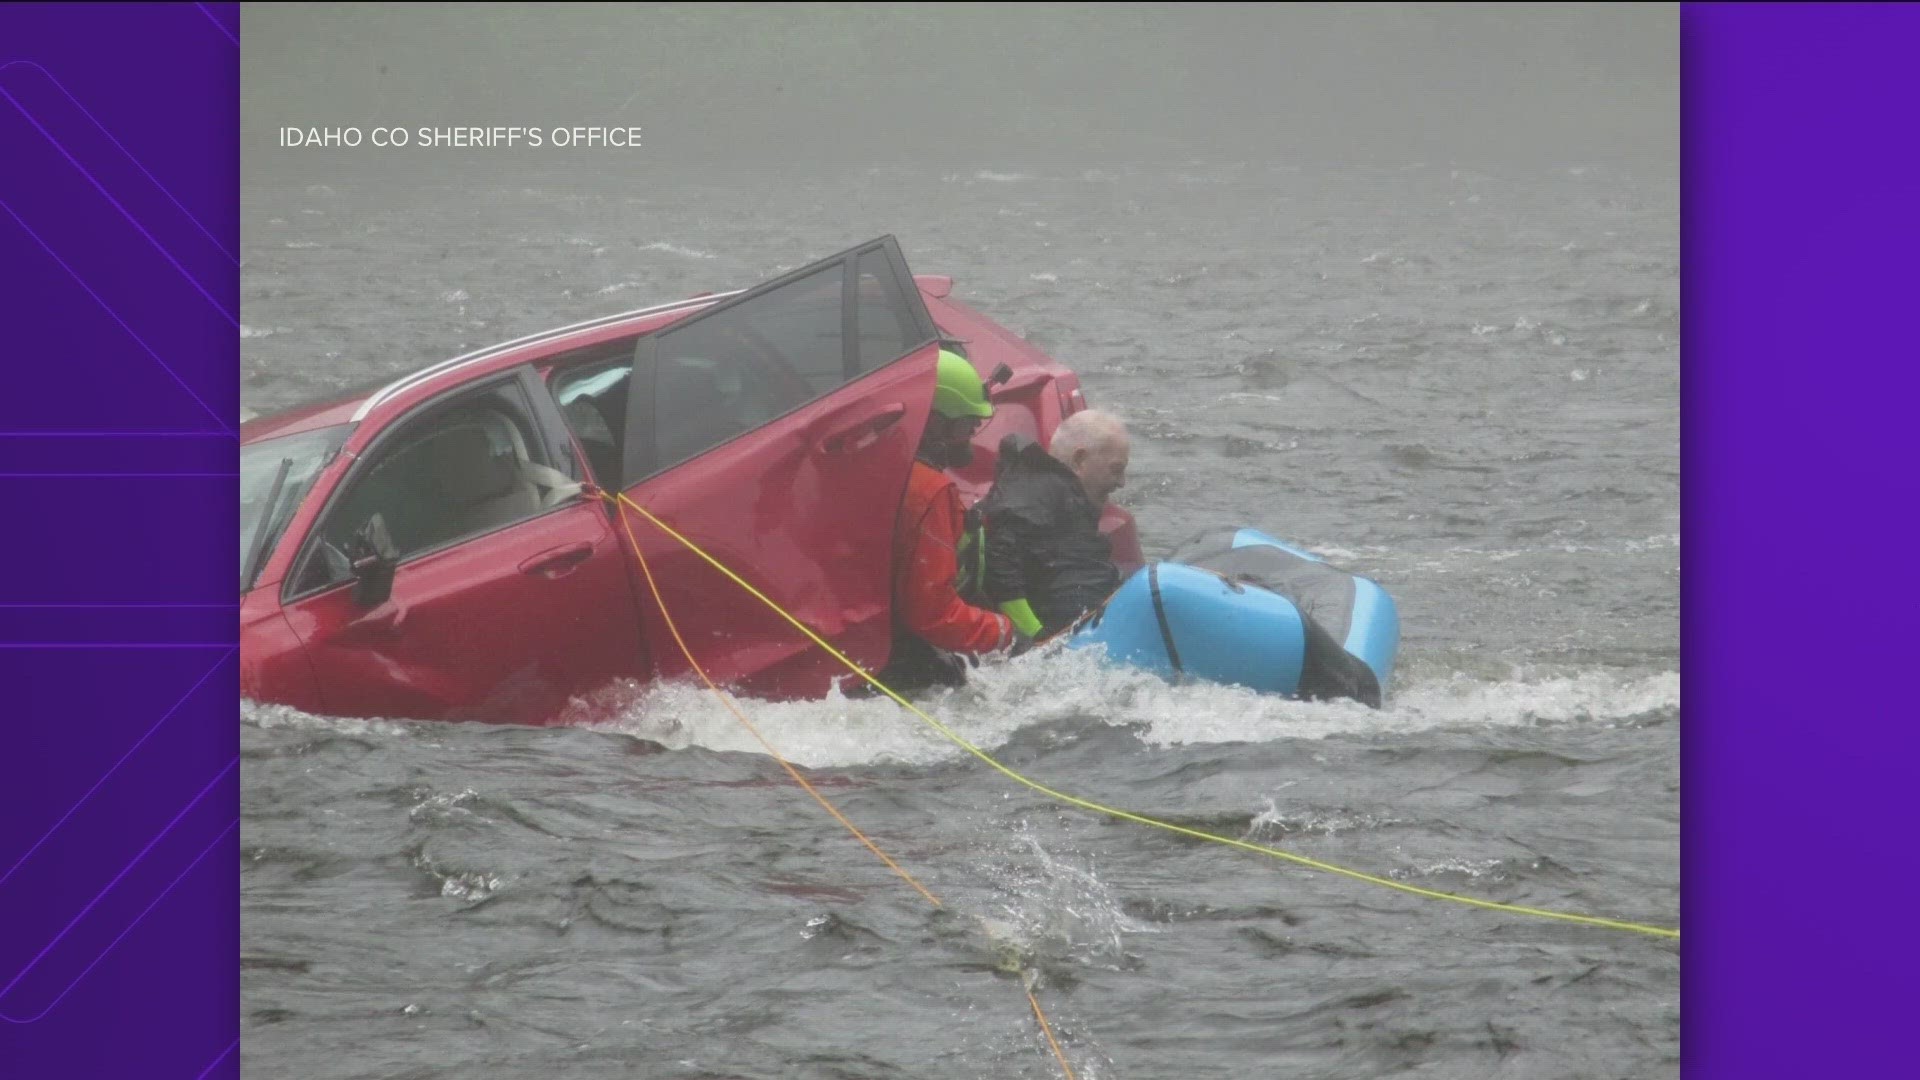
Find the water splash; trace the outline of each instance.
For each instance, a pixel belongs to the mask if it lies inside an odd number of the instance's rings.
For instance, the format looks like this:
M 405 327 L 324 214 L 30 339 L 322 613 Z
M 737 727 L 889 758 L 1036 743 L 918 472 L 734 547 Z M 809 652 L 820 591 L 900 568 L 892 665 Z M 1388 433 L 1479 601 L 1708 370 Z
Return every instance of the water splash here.
M 968 686 L 924 696 L 915 703 L 960 736 L 991 755 L 1023 731 L 1046 730 L 1054 740 L 1071 741 L 1100 728 L 1120 728 L 1155 748 L 1365 735 L 1394 735 L 1430 730 L 1589 724 L 1621 726 L 1677 716 L 1681 704 L 1679 672 L 1633 673 L 1610 668 L 1539 671 L 1514 667 L 1497 674 L 1421 670 L 1417 662 L 1403 665 L 1406 680 L 1391 689 L 1386 707 L 1376 710 L 1352 701 L 1306 702 L 1213 683 L 1174 685 L 1146 671 L 1105 663 L 1097 649 L 1025 657 L 976 669 Z M 801 767 L 923 766 L 963 760 L 968 753 L 887 698 L 846 696 L 837 689 L 822 700 L 782 701 L 736 698 L 739 707 L 783 757 Z M 628 681 L 577 701 L 560 724 L 628 736 L 674 749 L 764 755 L 767 751 L 706 688 L 682 683 L 646 686 Z M 315 716 L 289 707 L 242 702 L 241 721 L 262 728 L 292 727 L 360 737 L 401 738 L 438 732 L 436 723 Z
M 279 729 L 310 730 L 324 733 L 358 737 L 403 738 L 416 734 L 421 730 L 418 723 L 381 719 L 343 718 L 312 714 L 281 704 L 260 703 L 244 699 L 240 703 L 240 720 L 243 725 L 250 725 L 262 730 Z
M 1122 903 L 1091 866 L 1047 850 L 1028 822 L 1023 821 L 1007 846 L 991 855 L 984 873 L 1000 897 L 995 906 L 997 917 L 988 919 L 997 948 L 1014 950 L 1023 961 L 1100 963 L 1111 966 L 1124 958 L 1124 938 L 1129 933 L 1158 932 L 1128 916 Z
M 1213 683 L 1174 685 L 1147 671 L 1104 663 L 1097 649 L 1031 656 L 974 670 L 965 688 L 936 693 L 915 703 L 954 732 L 991 755 L 1023 731 L 1050 729 L 1052 738 L 1072 740 L 1095 728 L 1123 728 L 1154 748 L 1415 732 L 1435 729 L 1520 727 L 1574 723 L 1625 724 L 1653 715 L 1678 714 L 1679 672 L 1636 674 L 1605 668 L 1559 672 L 1510 671 L 1501 677 L 1450 672 L 1415 678 L 1391 690 L 1386 708 L 1376 710 L 1352 701 L 1306 702 Z M 837 692 L 823 700 L 779 702 L 740 698 L 738 705 L 785 758 L 801 766 L 926 765 L 962 759 L 967 753 L 886 698 L 848 698 Z M 703 687 L 672 685 L 640 690 L 613 719 L 594 726 L 681 749 L 763 754 L 753 736 Z

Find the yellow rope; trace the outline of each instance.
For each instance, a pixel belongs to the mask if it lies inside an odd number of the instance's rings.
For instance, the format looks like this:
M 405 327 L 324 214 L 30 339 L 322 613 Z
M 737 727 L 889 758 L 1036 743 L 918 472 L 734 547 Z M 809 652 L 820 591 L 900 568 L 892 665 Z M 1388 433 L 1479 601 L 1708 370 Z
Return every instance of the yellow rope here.
M 710 690 L 746 728 L 792 779 L 820 804 L 828 813 L 937 909 L 945 907 L 940 900 L 883 851 L 810 784 L 801 773 L 780 754 L 736 705 L 730 697 L 715 684 L 695 658 L 680 633 L 660 592 L 647 560 L 623 512 L 619 515 L 621 524 L 641 566 L 650 591 L 675 641 L 689 664 Z M 1068 1080 L 1078 1080 L 1054 1035 L 1046 1016 L 1030 986 L 1022 987 L 1051 1049 Z
M 846 818 L 821 794 L 772 746 L 725 692 L 716 685 L 696 660 L 681 636 L 676 624 L 666 606 L 647 562 L 624 514 L 621 514 L 621 524 L 634 548 L 650 590 L 672 635 L 691 666 L 707 686 L 793 779 L 825 809 L 889 867 L 937 908 L 943 907 L 939 900 L 910 874 L 901 867 Z
M 646 518 L 785 619 L 841 663 L 957 745 L 1002 774 L 1043 795 L 1075 807 L 1194 838 L 1233 847 L 1418 896 L 1487 909 L 1618 930 L 1677 940 L 1680 935 L 1677 929 L 1498 902 L 1432 890 L 1328 863 L 1274 848 L 1204 832 L 1096 803 L 1051 789 L 1012 770 L 886 686 L 741 577 L 622 493 L 617 499 Z

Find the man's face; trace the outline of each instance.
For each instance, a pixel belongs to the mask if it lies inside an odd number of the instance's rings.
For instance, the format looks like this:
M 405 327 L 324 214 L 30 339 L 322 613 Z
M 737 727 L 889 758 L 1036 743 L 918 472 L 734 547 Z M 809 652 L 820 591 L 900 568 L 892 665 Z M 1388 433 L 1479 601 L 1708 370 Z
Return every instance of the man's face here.
M 941 468 L 964 468 L 972 463 L 974 451 L 970 441 L 984 422 L 982 418 L 948 418 L 934 412 L 929 418 L 922 440 L 921 455 L 929 462 Z
M 1123 436 L 1102 441 L 1087 449 L 1075 452 L 1073 470 L 1079 478 L 1091 501 L 1097 506 L 1103 506 L 1112 493 L 1124 486 L 1130 453 L 1129 439 Z
M 936 413 L 930 415 L 928 425 L 928 434 L 938 441 L 958 445 L 968 443 L 985 422 L 983 418 L 973 417 L 950 418 Z

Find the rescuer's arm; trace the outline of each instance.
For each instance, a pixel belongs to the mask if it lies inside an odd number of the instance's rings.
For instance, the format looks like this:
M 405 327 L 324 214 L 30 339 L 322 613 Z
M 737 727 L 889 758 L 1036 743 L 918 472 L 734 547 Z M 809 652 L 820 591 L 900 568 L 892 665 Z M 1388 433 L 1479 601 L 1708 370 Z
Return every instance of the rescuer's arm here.
M 956 498 L 936 499 L 917 527 L 897 594 L 902 607 L 900 618 L 907 629 L 938 648 L 977 655 L 1005 648 L 1013 643 L 1014 623 L 1009 617 L 966 604 L 956 593 L 957 562 L 955 549 L 963 523 Z

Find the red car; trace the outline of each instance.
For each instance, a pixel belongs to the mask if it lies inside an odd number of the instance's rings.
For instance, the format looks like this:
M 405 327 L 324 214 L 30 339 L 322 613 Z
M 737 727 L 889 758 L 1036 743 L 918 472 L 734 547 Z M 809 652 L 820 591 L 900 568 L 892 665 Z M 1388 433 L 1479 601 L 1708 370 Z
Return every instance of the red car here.
M 948 277 L 912 277 L 893 238 L 882 237 L 745 291 L 713 294 L 564 327 L 447 360 L 367 394 L 252 420 L 241 428 L 241 694 L 328 715 L 537 723 L 559 720 L 570 701 L 616 681 L 690 676 L 604 492 L 621 492 L 700 545 L 870 671 L 884 666 L 890 649 L 890 535 L 934 390 L 935 356 L 944 341 L 987 375 L 1012 373 L 994 388 L 997 415 L 979 434 L 975 463 L 955 477 L 968 502 L 986 493 L 1000 437 L 1015 432 L 1046 442 L 1062 418 L 1085 407 L 1076 375 L 951 296 Z M 658 527 L 626 513 L 684 638 L 710 676 L 751 695 L 782 698 L 823 696 L 844 667 Z M 1142 562 L 1130 515 L 1111 505 L 1102 523 L 1124 572 Z

